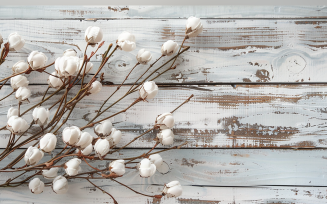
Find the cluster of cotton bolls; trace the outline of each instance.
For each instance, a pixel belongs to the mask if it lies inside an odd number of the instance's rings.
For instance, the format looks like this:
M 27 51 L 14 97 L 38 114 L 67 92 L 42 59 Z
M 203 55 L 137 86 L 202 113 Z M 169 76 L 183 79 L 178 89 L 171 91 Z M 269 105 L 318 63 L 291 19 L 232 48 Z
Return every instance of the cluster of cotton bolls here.
M 65 144 L 76 149 L 76 153 L 81 156 L 69 160 L 60 167 L 54 167 L 42 170 L 42 174 L 45 179 L 52 180 L 52 190 L 59 195 L 68 192 L 68 182 L 65 175 L 58 175 L 58 172 L 62 166 L 67 176 L 75 176 L 81 172 L 81 168 L 82 158 L 86 157 L 94 152 L 101 160 L 119 143 L 122 137 L 121 131 L 114 128 L 110 120 L 103 120 L 94 127 L 94 132 L 98 137 L 93 136 L 88 132 L 82 131 L 80 127 L 74 126 L 66 127 L 62 132 L 62 139 Z M 88 74 L 93 69 L 93 64 L 84 58 L 79 58 L 76 51 L 72 49 L 68 49 L 64 51 L 63 55 L 55 60 L 55 71 L 48 77 L 48 86 L 57 89 L 62 88 L 66 79 L 83 73 Z M 36 51 L 32 51 L 26 61 L 19 61 L 13 65 L 12 70 L 15 76 L 10 79 L 11 86 L 16 98 L 20 104 L 25 101 L 31 96 L 31 92 L 28 88 L 29 81 L 23 74 L 32 71 L 41 71 L 45 67 L 48 59 L 44 53 Z M 57 142 L 57 136 L 52 133 L 47 133 L 40 138 L 39 147 L 31 146 L 27 149 L 24 156 L 24 160 L 27 166 L 34 166 L 42 159 L 45 153 L 50 153 L 55 149 Z M 157 138 L 157 144 L 168 145 L 172 145 L 174 141 L 174 135 L 172 129 L 175 123 L 172 113 L 168 112 L 158 116 L 156 119 L 154 129 L 158 129 Z M 158 154 L 153 154 L 141 160 L 136 167 L 141 177 L 146 178 L 150 177 L 155 174 L 156 170 L 160 169 L 164 163 L 163 158 Z M 31 126 L 21 117 L 18 109 L 11 107 L 8 111 L 7 116 L 8 120 L 6 128 L 14 134 L 22 134 Z M 136 48 L 135 35 L 125 31 L 118 36 L 116 43 L 116 48 L 128 52 L 132 51 Z M 103 34 L 101 28 L 94 26 L 89 26 L 85 32 L 85 40 L 89 46 L 94 46 L 103 40 Z M 158 87 L 154 81 L 146 81 L 139 89 L 140 100 L 145 100 L 152 99 L 158 94 Z M 43 128 L 48 124 L 50 115 L 49 110 L 41 106 L 37 106 L 32 113 L 34 123 Z M 196 36 L 203 31 L 203 27 L 199 18 L 191 17 L 187 20 L 186 29 L 186 35 L 185 39 Z M 164 186 L 162 194 L 168 197 L 176 197 L 182 195 L 182 185 L 177 181 L 172 181 Z M 111 161 L 108 167 L 110 174 L 119 177 L 125 175 L 125 161 L 120 159 Z M 170 56 L 178 52 L 179 46 L 176 42 L 169 40 L 161 46 L 161 52 L 162 56 Z M 8 38 L 11 50 L 19 50 L 24 46 L 25 42 L 17 33 L 11 33 Z M 37 194 L 42 193 L 45 185 L 39 178 L 35 178 L 29 182 L 29 188 L 31 192 Z M 148 63 L 152 60 L 152 56 L 150 52 L 144 49 L 140 49 L 136 56 L 137 62 L 144 65 Z M 102 86 L 99 81 L 94 81 L 88 89 L 88 94 L 96 94 L 101 90 Z M 3 42 L 2 36 L 0 34 L 0 47 Z
M 82 132 L 79 128 L 75 126 L 67 127 L 63 130 L 62 137 L 65 144 L 75 147 L 79 149 L 83 155 L 87 155 L 91 154 L 93 150 L 92 142 L 95 138 L 96 142 L 94 146 L 95 153 L 101 158 L 102 158 L 108 154 L 109 150 L 113 148 L 117 144 L 118 144 L 122 136 L 121 131 L 116 129 L 112 127 L 110 120 L 105 120 L 96 126 L 94 129 L 95 134 L 100 137 L 94 138 L 89 132 Z
M 159 129 L 160 131 L 157 135 L 157 141 L 159 142 L 163 145 L 169 145 L 173 144 L 174 139 L 174 135 L 171 129 L 174 125 L 174 119 L 171 113 L 165 113 L 160 115 L 156 118 L 156 122 L 155 127 Z M 157 170 L 161 169 L 163 164 L 164 164 L 162 157 L 158 154 L 154 154 L 149 156 L 150 157 L 144 159 L 139 163 L 137 167 L 139 171 L 141 177 L 146 177 L 144 178 L 150 177 L 155 174 L 156 170 Z
M 94 131 L 99 137 L 94 145 L 94 149 L 98 156 L 102 158 L 109 152 L 110 148 L 119 143 L 122 136 L 121 131 L 118 130 L 112 127 L 112 123 L 107 119 L 95 127 Z M 77 126 L 71 126 L 64 129 L 62 133 L 62 140 L 68 145 L 74 147 L 84 155 L 88 155 L 92 153 L 93 149 L 92 142 L 95 138 L 88 132 L 82 132 Z M 26 165 L 36 165 L 42 158 L 45 152 L 49 153 L 55 149 L 57 141 L 57 137 L 51 133 L 47 133 L 40 139 L 40 148 L 30 146 L 27 150 L 24 158 Z M 60 194 L 66 193 L 68 189 L 68 183 L 66 178 L 61 175 L 57 175 L 59 168 L 57 167 L 50 168 L 52 169 L 42 171 L 42 175 L 47 179 L 53 179 L 52 188 L 55 193 Z M 74 176 L 81 172 L 81 159 L 77 158 L 73 158 L 66 162 L 63 167 L 67 176 Z M 125 172 L 124 160 L 117 160 L 110 163 L 109 168 L 110 171 L 118 176 L 122 176 Z M 39 179 L 35 177 L 30 183 L 29 187 L 33 193 L 42 193 L 45 184 Z
M 36 70 L 44 67 L 47 61 L 47 57 L 42 53 L 36 51 L 32 51 L 28 57 L 26 62 L 22 60 L 14 64 L 12 68 L 13 73 L 15 76 L 10 78 L 10 83 L 12 88 L 15 93 L 15 97 L 18 101 L 19 105 L 26 101 L 29 102 L 28 98 L 31 96 L 31 92 L 28 87 L 29 83 L 27 77 L 23 75 L 29 70 Z M 20 134 L 26 131 L 29 127 L 28 123 L 20 115 L 18 109 L 11 107 L 8 111 L 7 116 L 8 120 L 6 128 L 14 134 Z M 25 41 L 18 33 L 11 33 L 8 38 L 8 42 L 10 43 L 9 49 L 17 51 L 23 48 Z M 46 123 L 50 113 L 43 108 L 39 107 L 33 111 L 33 115 L 34 121 L 42 127 Z

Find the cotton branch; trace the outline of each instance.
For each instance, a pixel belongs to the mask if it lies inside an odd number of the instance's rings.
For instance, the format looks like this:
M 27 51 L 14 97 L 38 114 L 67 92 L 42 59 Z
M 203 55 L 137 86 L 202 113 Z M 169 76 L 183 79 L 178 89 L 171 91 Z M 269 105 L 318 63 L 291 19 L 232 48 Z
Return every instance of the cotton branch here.
M 116 180 L 125 173 L 125 165 L 133 163 L 137 159 L 148 158 L 154 154 L 179 148 L 188 143 L 153 152 L 159 144 L 172 145 L 174 136 L 171 130 L 174 124 L 170 125 L 156 119 L 153 127 L 136 137 L 120 148 L 113 150 L 119 142 L 122 135 L 120 131 L 113 128 L 111 123 L 108 119 L 127 111 L 136 104 L 142 101 L 147 101 L 155 97 L 158 91 L 158 86 L 152 81 L 168 71 L 176 68 L 175 62 L 180 55 L 187 51 L 190 47 L 183 45 L 187 38 L 197 36 L 202 30 L 202 25 L 199 19 L 193 17 L 188 25 L 184 39 L 180 47 L 174 41 L 166 41 L 161 48 L 162 55 L 153 62 L 132 84 L 128 91 L 121 97 L 111 103 L 108 107 L 104 108 L 108 101 L 120 90 L 136 67 L 141 64 L 148 64 L 152 58 L 151 52 L 141 49 L 136 56 L 137 62 L 114 92 L 110 93 L 99 108 L 96 115 L 84 127 L 71 126 L 64 129 L 62 133 L 59 132 L 69 119 L 80 101 L 87 96 L 98 93 L 102 87 L 101 83 L 104 78 L 103 72 L 100 77 L 101 81 L 97 81 L 98 76 L 115 52 L 119 50 L 129 52 L 136 48 L 135 36 L 128 32 L 124 32 L 118 36 L 115 47 L 111 52 L 113 44 L 109 44 L 108 48 L 102 55 L 102 60 L 95 74 L 87 81 L 87 74 L 93 66 L 90 61 L 104 44 L 102 31 L 99 27 L 91 26 L 86 29 L 85 34 L 86 45 L 83 58 L 79 59 L 75 50 L 69 49 L 64 52 L 63 56 L 57 58 L 55 62 L 48 65 L 46 55 L 37 51 L 31 52 L 28 58 L 28 62 L 17 68 L 13 69 L 14 73 L 10 76 L 0 80 L 2 84 L 0 88 L 11 78 L 21 74 L 28 74 L 34 71 L 43 72 L 49 75 L 48 83 L 49 85 L 43 94 L 41 100 L 23 112 L 20 111 L 21 100 L 27 100 L 31 94 L 29 90 L 25 99 L 17 97 L 21 88 L 17 89 L 16 96 L 19 100 L 17 104 L 17 114 L 9 117 L 10 119 L 16 119 L 23 124 L 21 128 L 15 130 L 9 121 L 7 127 L 11 132 L 6 149 L 0 155 L 0 161 L 19 148 L 29 144 L 29 148 L 23 151 L 0 171 L 1 172 L 23 172 L 3 183 L 0 187 L 17 187 L 30 181 L 29 189 L 34 193 L 34 184 L 29 180 L 38 175 L 42 175 L 46 177 L 43 173 L 56 167 L 65 169 L 66 173 L 62 176 L 55 175 L 54 183 L 58 177 L 67 183 L 66 178 L 72 179 L 76 178 L 85 179 L 95 187 L 110 196 L 116 204 L 118 203 L 112 195 L 93 183 L 90 179 L 110 179 L 140 195 L 159 199 L 167 193 L 167 188 L 175 188 L 173 196 L 178 197 L 181 193 L 181 187 L 178 181 L 169 183 L 169 187 L 165 186 L 163 195 L 149 195 L 141 193 Z M 151 149 L 138 156 L 129 158 L 122 158 L 126 161 L 115 161 L 120 158 L 106 158 L 107 153 L 111 154 L 123 149 L 144 135 L 154 130 L 161 131 L 157 135 L 156 142 Z M 20 50 L 26 42 L 16 33 L 9 35 L 9 42 L 5 44 L 0 56 L 0 65 L 4 62 L 10 50 Z M 133 101 L 128 107 L 102 119 L 96 119 L 127 96 L 137 91 L 139 87 L 140 96 Z M 67 146 L 46 162 L 40 162 L 45 152 L 49 153 L 55 149 L 57 140 L 62 137 Z M 91 160 L 112 160 L 108 168 L 99 169 L 91 165 Z M 56 108 L 53 118 L 49 120 L 49 112 L 42 105 L 47 106 L 46 102 L 56 95 L 60 95 L 59 100 L 55 100 L 49 105 L 48 109 Z M 33 109 L 33 121 L 30 125 L 21 117 Z M 86 172 L 78 172 L 81 161 L 94 170 Z M 98 138 L 94 138 L 90 133 L 80 131 L 97 125 L 94 131 Z M 32 135 L 25 135 L 34 123 L 42 129 L 34 131 Z M 168 114 L 170 116 L 193 97 L 193 94 Z M 150 72 L 151 69 L 160 59 L 172 57 Z M 21 181 L 13 181 L 32 171 L 37 171 Z M 87 48 L 98 45 L 96 49 L 87 56 Z M 49 73 L 46 68 L 55 64 L 55 72 Z M 165 130 L 169 132 L 169 142 L 163 140 Z M 117 173 L 115 169 L 116 164 L 123 168 L 123 172 Z M 13 168 L 24 158 L 25 165 Z M 13 86 L 15 90 L 1 100 L 5 99 L 15 92 L 17 87 Z M 133 171 L 136 167 L 127 166 L 126 169 Z M 50 94 L 48 91 L 53 88 L 57 89 Z M 161 70 L 165 65 L 169 65 L 165 70 Z M 23 136 L 27 136 L 23 141 L 19 141 Z M 141 172 L 141 168 L 139 168 L 141 176 L 146 177 Z M 49 182 L 42 186 L 50 186 Z M 23 86 L 28 86 L 28 80 Z M 92 177 L 96 174 L 102 177 Z M 146 81 L 152 77 L 151 82 Z M 102 142 L 100 148 L 96 147 Z M 52 185 L 54 191 L 58 190 Z M 166 125 L 167 130 L 162 127 Z M 71 158 L 68 162 L 64 160 Z M 78 87 L 78 91 L 73 87 Z M 59 92 L 64 89 L 64 93 Z M 95 153 L 93 153 L 93 144 Z M 41 193 L 43 189 L 37 192 Z M 150 74 L 143 78 L 148 73 Z

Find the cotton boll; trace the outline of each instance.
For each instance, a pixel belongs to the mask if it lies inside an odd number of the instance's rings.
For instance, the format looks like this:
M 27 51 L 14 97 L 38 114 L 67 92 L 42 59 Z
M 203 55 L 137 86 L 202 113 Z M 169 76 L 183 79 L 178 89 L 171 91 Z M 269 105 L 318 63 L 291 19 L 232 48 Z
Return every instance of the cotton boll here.
M 169 40 L 163 44 L 161 48 L 161 52 L 163 56 L 170 56 L 176 53 L 177 52 L 179 47 L 177 43 L 171 40 Z
M 40 149 L 44 151 L 45 152 L 50 152 L 54 150 L 56 146 L 57 141 L 57 137 L 53 134 L 52 133 L 48 133 L 44 135 L 40 140 Z
M 45 67 L 46 64 L 48 59 L 46 55 L 44 53 L 36 51 L 32 51 L 28 57 L 28 59 L 27 60 L 30 66 L 33 70 L 35 70 Z
M 179 182 L 180 181 L 172 181 L 165 185 L 163 191 L 162 191 L 164 196 L 165 194 L 168 198 L 171 197 L 177 197 L 181 195 L 182 193 L 182 187 Z
M 173 127 L 175 123 L 174 118 L 171 113 L 167 112 L 169 113 L 165 113 L 160 115 L 156 118 L 156 125 L 159 126 L 160 129 L 169 129 L 173 128 Z
M 17 76 L 11 78 L 10 81 L 11 87 L 15 90 L 16 90 L 21 87 L 27 87 L 29 83 L 29 82 L 25 76 L 21 75 L 17 75 Z
M 174 139 L 174 135 L 171 129 L 163 129 L 165 130 L 161 130 L 157 135 L 157 139 L 158 138 L 160 143 L 163 145 L 169 145 L 173 144 Z
M 125 31 L 119 35 L 117 40 L 117 44 L 121 50 L 128 52 L 129 52 L 135 49 L 136 48 L 135 37 L 134 35 L 128 32 Z
M 24 158 L 26 164 L 29 165 L 35 165 L 43 158 L 44 154 L 43 152 L 36 147 L 31 146 L 26 150 Z
M 68 189 L 68 182 L 66 178 L 60 175 L 61 176 L 58 176 L 54 179 L 52 183 L 52 187 L 53 191 L 57 194 L 63 194 L 67 193 Z
M 63 130 L 62 137 L 64 142 L 68 145 L 72 146 L 76 144 L 80 139 L 81 135 L 82 134 L 80 129 L 76 126 L 70 126 L 72 127 L 67 127 Z
M 35 178 L 29 182 L 29 189 L 30 189 L 32 193 L 37 194 L 39 194 L 43 192 L 44 188 L 44 184 L 39 178 Z
M 15 33 L 11 33 L 8 38 L 9 45 L 9 49 L 12 50 L 18 51 L 22 49 L 24 47 L 25 43 L 25 41 L 18 33 L 14 32 Z
M 157 95 L 158 91 L 158 86 L 154 83 L 156 82 L 150 81 L 146 81 L 148 82 L 145 82 L 142 86 L 139 91 L 140 95 L 141 98 L 144 99 L 152 99 Z
M 92 26 L 90 26 L 86 29 L 85 34 L 85 41 L 91 44 L 95 44 L 100 42 L 101 41 L 103 37 L 103 33 L 100 27 Z
M 153 165 L 150 160 L 145 158 L 146 159 L 141 160 L 141 161 L 138 166 L 139 168 L 138 167 L 140 175 L 140 176 L 146 178 L 151 176 L 154 175 L 155 171 L 156 171 L 156 167 L 154 163 Z
M 13 65 L 12 69 L 13 73 L 14 74 L 23 73 L 21 72 L 27 71 L 29 67 L 28 63 L 22 60 L 19 61 Z

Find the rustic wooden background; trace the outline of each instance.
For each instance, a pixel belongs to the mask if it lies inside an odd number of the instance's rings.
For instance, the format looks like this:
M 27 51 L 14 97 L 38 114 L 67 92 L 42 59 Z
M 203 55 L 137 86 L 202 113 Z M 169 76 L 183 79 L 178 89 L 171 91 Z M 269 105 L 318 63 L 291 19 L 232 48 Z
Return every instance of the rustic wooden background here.
M 184 187 L 183 195 L 177 199 L 163 199 L 161 203 L 201 204 L 230 203 L 326 203 L 327 195 L 327 109 L 326 105 L 327 85 L 327 7 L 323 6 L 122 6 L 50 6 L 19 7 L 2 6 L 0 10 L 0 33 L 5 37 L 15 30 L 26 39 L 26 45 L 20 52 L 11 53 L 1 69 L 0 78 L 11 75 L 11 66 L 18 60 L 25 59 L 32 50 L 43 51 L 53 62 L 65 49 L 74 48 L 81 54 L 85 46 L 84 31 L 90 25 L 100 26 L 105 34 L 104 41 L 113 43 L 120 32 L 126 30 L 135 34 L 138 48 L 130 53 L 117 52 L 104 70 L 107 84 L 96 97 L 87 97 L 78 107 L 81 111 L 74 111 L 67 125 L 84 125 L 94 114 L 94 110 L 122 80 L 136 62 L 135 56 L 140 47 L 152 51 L 155 59 L 160 56 L 160 46 L 169 39 L 179 42 L 183 39 L 186 19 L 193 15 L 201 17 L 204 28 L 203 34 L 186 42 L 192 48 L 178 60 L 179 67 L 156 80 L 160 85 L 160 91 L 157 97 L 148 103 L 141 103 L 113 119 L 114 126 L 123 131 L 122 144 L 151 127 L 157 114 L 171 110 L 191 94 L 195 95 L 194 99 L 175 113 L 176 123 L 174 130 L 177 145 L 186 140 L 190 143 L 183 149 L 161 154 L 170 167 L 170 171 L 164 175 L 157 173 L 149 179 L 141 179 L 135 171 L 130 171 L 120 180 L 143 193 L 158 193 L 162 188 L 162 184 L 178 179 Z M 39 195 L 32 195 L 26 187 L 0 189 L 0 203 L 113 203 L 109 197 L 92 187 L 87 181 L 70 182 L 69 194 L 57 196 L 49 188 Z M 153 203 L 153 200 L 138 195 L 107 180 L 95 182 L 113 194 L 120 203 Z M 30 74 L 29 79 L 33 95 L 32 103 L 21 107 L 26 109 L 40 100 L 46 88 L 47 75 Z M 149 134 L 117 156 L 124 157 L 139 154 L 153 146 L 153 134 Z M 17 103 L 13 97 L 0 102 L 0 126 L 5 126 L 7 109 Z M 124 108 L 137 96 L 133 95 L 113 108 L 108 114 Z M 9 135 L 7 131 L 0 131 L 0 148 L 4 148 Z M 146 67 L 138 67 L 127 82 L 132 83 Z M 11 92 L 10 86 L 5 86 L 1 91 L 2 96 Z M 10 175 L 0 174 L 0 182 L 5 181 Z M 98 66 L 101 59 L 98 55 L 93 63 Z M 28 114 L 25 118 L 31 121 L 32 117 Z M 103 163 L 96 164 L 100 167 L 108 164 Z M 57 152 L 62 147 L 60 142 Z

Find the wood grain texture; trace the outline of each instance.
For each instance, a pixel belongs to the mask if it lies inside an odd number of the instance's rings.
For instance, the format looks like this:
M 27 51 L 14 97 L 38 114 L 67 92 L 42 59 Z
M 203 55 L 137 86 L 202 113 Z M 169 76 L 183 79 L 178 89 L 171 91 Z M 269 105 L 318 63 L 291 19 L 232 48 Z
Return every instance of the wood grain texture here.
M 106 44 L 114 43 L 118 35 L 125 30 L 135 33 L 138 48 L 129 54 L 121 51 L 114 54 L 111 62 L 104 67 L 105 84 L 119 84 L 136 62 L 135 55 L 140 48 L 151 50 L 154 59 L 160 56 L 160 46 L 169 39 L 180 43 L 184 37 L 185 21 L 189 16 L 201 17 L 205 31 L 198 37 L 185 43 L 193 47 L 177 61 L 179 66 L 156 80 L 161 86 L 157 97 L 147 103 L 140 103 L 126 112 L 112 119 L 114 126 L 124 132 L 120 146 L 152 127 L 157 115 L 172 110 L 191 94 L 195 95 L 194 99 L 175 113 L 175 145 L 188 141 L 188 145 L 179 150 L 161 153 L 162 157 L 169 166 L 170 171 L 162 176 L 159 172 L 149 179 L 141 179 L 136 170 L 128 170 L 124 177 L 118 179 L 145 194 L 159 194 L 163 184 L 177 179 L 183 184 L 184 193 L 179 199 L 163 199 L 161 203 L 201 204 L 242 203 L 326 203 L 327 195 L 326 164 L 326 97 L 327 85 L 302 85 L 303 82 L 326 82 L 327 46 L 327 6 L 116 6 L 0 6 L 0 34 L 5 37 L 16 31 L 26 39 L 26 44 L 20 52 L 11 53 L 1 68 L 0 78 L 11 75 L 11 66 L 19 60 L 25 60 L 32 50 L 43 51 L 49 58 L 49 64 L 61 55 L 65 49 L 74 48 L 81 57 L 85 46 L 84 31 L 88 26 L 99 26 L 104 30 Z M 26 185 L 18 188 L 1 188 L 0 193 L 0 203 L 112 203 L 109 197 L 81 179 L 69 183 L 69 194 L 57 196 L 48 187 L 42 195 L 32 195 Z M 118 86 L 104 86 L 99 94 L 84 99 L 78 106 L 65 126 L 75 125 L 84 126 L 94 115 L 101 102 Z M 94 181 L 115 196 L 119 203 L 158 203 L 158 201 L 137 195 L 125 188 L 106 180 Z M 153 146 L 155 133 L 150 133 L 131 145 L 129 149 L 107 156 L 124 158 L 140 155 Z M 22 105 L 23 110 L 38 102 L 46 88 L 47 75 L 32 73 L 29 78 L 32 95 L 31 103 Z M 0 127 L 5 126 L 7 110 L 11 106 L 16 106 L 17 102 L 12 96 L 0 103 Z M 295 82 L 299 85 L 258 85 L 214 86 L 220 83 Z M 105 117 L 125 108 L 138 97 L 136 92 L 108 111 Z M 126 83 L 132 83 L 147 68 L 140 65 Z M 0 148 L 4 148 L 9 136 L 8 131 L 0 131 Z M 0 164 L 1 168 L 24 150 L 20 149 Z M 102 168 L 108 165 L 108 161 L 91 162 L 95 167 Z M 5 85 L 0 93 L 2 97 L 11 92 L 11 88 Z M 15 175 L 0 173 L 0 183 Z M 92 62 L 98 67 L 102 56 L 96 55 Z M 59 133 L 58 148 L 52 154 L 59 151 L 63 144 Z M 29 134 L 39 130 L 38 126 L 33 126 Z M 58 97 L 44 104 L 49 107 Z M 31 113 L 23 117 L 31 122 Z M 91 168 L 82 164 L 83 172 Z M 47 154 L 43 160 L 49 159 L 51 155 Z M 112 99 L 116 99 L 122 94 L 118 94 Z M 86 130 L 94 135 L 92 129 Z M 105 50 L 105 45 L 99 53 Z M 48 71 L 54 71 L 52 66 Z M 205 86 L 199 84 L 213 84 Z
M 263 6 L 235 5 L 231 6 L 223 5 L 215 5 L 207 6 L 201 5 L 165 6 L 153 6 L 145 5 L 133 6 L 125 5 L 119 6 L 115 5 L 79 6 L 54 6 L 0 6 L 0 19 L 95 19 L 104 19 L 113 19 L 117 18 L 121 19 L 132 18 L 163 18 L 167 19 L 174 18 L 187 18 L 190 16 L 195 16 L 203 18 L 325 18 L 327 15 L 327 10 L 326 6 L 311 6 L 307 5 L 299 6 Z
M 277 186 L 271 187 L 267 186 L 249 187 L 207 187 L 183 186 L 184 191 L 181 197 L 176 199 L 172 198 L 168 199 L 164 197 L 159 204 L 227 204 L 233 203 L 242 204 L 261 204 L 265 203 L 274 204 L 314 204 L 326 204 L 326 187 L 293 187 Z M 104 194 L 87 183 L 74 182 L 70 184 L 69 194 L 59 195 L 54 194 L 51 190 L 47 189 L 41 194 L 35 195 L 26 190 L 28 186 L 23 186 L 15 189 L 9 188 L 1 189 L 0 193 L 1 199 L 0 204 L 21 204 L 30 203 L 39 204 L 58 203 L 67 204 L 76 203 L 80 204 L 85 203 L 89 204 L 102 203 L 113 203 L 108 196 Z M 142 197 L 135 194 L 124 187 L 116 186 L 112 186 L 110 181 L 105 181 L 101 182 L 93 181 L 107 191 L 112 193 L 119 204 L 148 204 L 153 203 L 158 204 L 158 202 L 150 198 Z M 162 190 L 161 186 L 153 185 L 133 185 L 130 187 L 143 193 L 156 193 Z
M 192 94 L 194 94 L 194 98 L 187 104 L 174 113 L 176 123 L 174 129 L 175 137 L 175 144 L 179 144 L 185 141 L 189 142 L 187 147 L 208 148 L 327 148 L 326 131 L 326 97 L 327 85 L 241 85 L 235 87 L 229 86 L 159 86 L 159 92 L 155 99 L 137 104 L 125 113 L 112 118 L 115 127 L 122 130 L 124 136 L 119 146 L 124 144 L 153 126 L 155 119 L 159 114 L 171 111 Z M 88 121 L 94 117 L 96 111 L 107 97 L 115 90 L 117 86 L 104 86 L 100 93 L 94 97 L 90 96 L 83 99 L 71 116 L 64 127 L 73 125 L 82 126 L 86 125 Z M 139 96 L 137 92 L 127 97 L 98 119 L 107 117 L 127 107 Z M 0 102 L 0 127 L 4 126 L 7 120 L 6 116 L 8 108 L 16 105 L 16 99 L 12 96 Z M 32 90 L 31 104 L 23 104 L 21 107 L 23 111 L 40 101 L 47 86 L 29 86 Z M 154 143 L 155 133 L 151 133 L 136 141 L 131 147 L 152 147 Z M 0 147 L 4 148 L 10 132 L 2 130 L 0 134 Z M 107 103 L 110 104 L 122 96 L 130 88 L 126 85 Z M 6 85 L 0 92 L 4 95 L 10 93 L 12 89 Z M 44 104 L 47 108 L 59 98 L 57 96 Z M 28 122 L 32 121 L 31 112 L 24 116 Z M 39 127 L 35 125 L 29 133 L 38 131 Z M 64 146 L 59 133 L 59 147 Z M 72 90 L 69 98 L 73 97 L 76 90 Z M 94 135 L 93 129 L 87 129 L 87 131 Z M 53 108 L 51 115 L 57 110 Z
M 141 178 L 136 169 L 126 169 L 126 174 L 117 180 L 127 185 L 159 185 L 160 187 L 166 182 L 177 180 L 184 186 L 216 186 L 221 187 L 225 186 L 232 187 L 271 185 L 276 185 L 314 187 L 321 187 L 327 185 L 326 168 L 326 150 L 294 150 L 248 149 L 180 149 L 167 152 L 160 153 L 163 159 L 168 165 L 170 169 L 169 173 L 163 174 L 156 172 L 151 178 Z M 125 150 L 107 156 L 106 158 L 128 158 L 138 156 L 149 150 L 147 149 L 133 149 L 129 150 Z M 101 169 L 105 168 L 109 165 L 110 161 L 92 161 L 90 164 L 97 168 Z M 12 176 L 20 174 L 17 172 L 15 173 L 0 173 L 1 184 Z M 17 150 L 14 154 L 1 162 L 1 167 L 9 163 L 11 158 L 18 155 L 22 150 Z M 81 167 L 84 173 L 94 170 L 82 161 Z M 49 160 L 51 155 L 46 154 L 41 161 L 45 162 Z M 24 161 L 22 161 L 15 166 L 20 167 L 24 165 Z M 70 159 L 68 157 L 57 164 L 61 164 Z M 59 171 L 60 176 L 64 174 L 64 168 Z M 105 179 L 102 183 L 109 183 Z M 135 166 L 135 163 L 127 166 Z M 51 156 L 55 155 L 54 151 Z
M 203 19 L 204 31 L 200 36 L 188 40 L 185 44 L 193 47 L 179 59 L 177 69 L 163 75 L 157 82 L 164 83 L 192 83 L 243 82 L 326 82 L 324 75 L 327 71 L 326 65 L 327 57 L 326 45 L 327 39 L 327 20 L 227 20 Z M 109 43 L 114 43 L 118 35 L 125 30 L 135 33 L 138 48 L 131 52 L 117 51 L 104 69 L 105 81 L 119 84 L 136 63 L 135 57 L 139 49 L 144 48 L 153 53 L 153 61 L 161 55 L 160 48 L 163 43 L 168 40 L 174 40 L 180 44 L 184 38 L 185 19 L 162 20 L 152 19 L 145 19 L 139 20 L 129 19 L 125 20 L 95 21 L 97 22 L 70 20 L 35 20 L 31 21 L 21 20 L 0 20 L 0 27 L 7 28 L 1 31 L 2 36 L 8 36 L 11 32 L 16 31 L 26 39 L 26 45 L 19 53 L 10 53 L 7 60 L 2 66 L 1 78 L 12 75 L 11 66 L 19 60 L 26 60 L 29 53 L 34 50 L 42 51 L 49 57 L 49 63 L 54 61 L 58 57 L 62 55 L 63 51 L 69 48 L 75 48 L 81 57 L 86 44 L 84 37 L 84 31 L 89 26 L 99 26 L 103 29 L 106 46 L 102 47 L 93 61 L 94 65 L 93 74 L 102 59 L 99 54 L 103 53 Z M 126 82 L 131 83 L 142 74 L 147 67 L 142 65 L 137 68 Z M 32 74 L 31 83 L 42 84 L 46 83 L 47 76 Z M 165 58 L 158 63 L 158 66 L 164 62 L 169 58 Z M 52 66 L 49 71 L 55 70 Z

